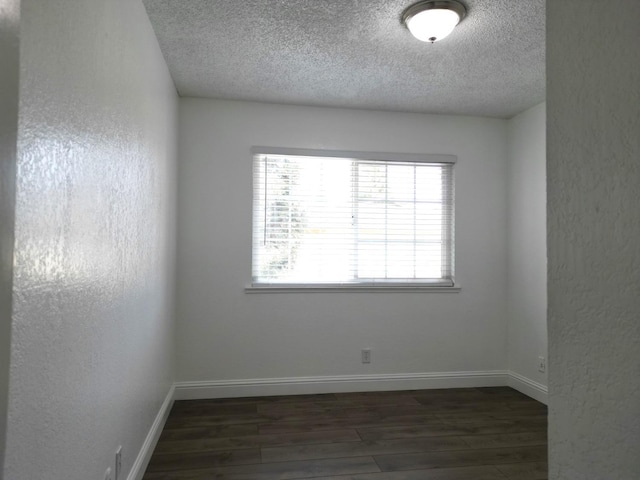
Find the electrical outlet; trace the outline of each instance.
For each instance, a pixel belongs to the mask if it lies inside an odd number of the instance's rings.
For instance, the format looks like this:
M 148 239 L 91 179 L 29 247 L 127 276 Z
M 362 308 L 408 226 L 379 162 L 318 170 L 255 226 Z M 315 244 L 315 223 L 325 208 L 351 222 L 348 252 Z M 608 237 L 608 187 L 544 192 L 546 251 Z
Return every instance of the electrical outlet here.
M 363 364 L 367 364 L 371 363 L 371 349 L 369 348 L 365 348 L 367 349 L 362 349 L 361 354 L 361 360 Z
M 115 480 L 120 480 L 120 478 L 122 470 L 122 446 L 118 446 L 117 451 L 116 449 L 115 466 Z
M 105 471 L 104 478 L 104 480 L 113 480 L 112 471 L 110 467 Z
M 541 356 L 539 356 L 538 359 L 538 371 L 541 373 L 545 373 L 546 371 L 546 361 L 545 357 Z

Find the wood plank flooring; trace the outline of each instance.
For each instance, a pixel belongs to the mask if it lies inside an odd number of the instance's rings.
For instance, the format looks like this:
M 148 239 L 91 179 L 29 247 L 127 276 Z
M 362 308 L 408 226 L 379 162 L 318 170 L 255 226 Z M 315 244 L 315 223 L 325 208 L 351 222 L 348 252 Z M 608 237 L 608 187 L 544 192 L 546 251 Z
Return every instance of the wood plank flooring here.
M 175 402 L 162 434 L 144 476 L 144 480 L 290 480 L 300 479 L 333 480 L 547 480 L 547 410 L 544 405 L 508 387 L 478 388 L 243 398 Z

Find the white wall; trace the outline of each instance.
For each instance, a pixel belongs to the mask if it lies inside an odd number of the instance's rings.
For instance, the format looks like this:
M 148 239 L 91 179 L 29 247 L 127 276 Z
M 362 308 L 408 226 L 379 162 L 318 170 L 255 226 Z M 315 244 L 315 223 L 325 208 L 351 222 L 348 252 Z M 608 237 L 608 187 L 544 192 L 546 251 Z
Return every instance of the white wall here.
M 19 67 L 19 41 L 18 37 L 20 0 L 0 0 L 0 164 L 0 473 L 2 472 L 4 456 L 9 375 L 11 314 L 11 301 L 13 266 L 15 192 L 15 178 L 17 131 L 18 87 Z
M 508 254 L 508 360 L 509 370 L 530 382 L 529 386 L 543 394 L 547 383 L 546 374 L 538 371 L 538 356 L 547 357 L 547 291 L 546 218 L 546 108 L 544 103 L 531 108 L 511 119 L 508 124 Z M 536 394 L 527 389 L 525 393 Z
M 172 367 L 175 173 L 177 96 L 142 4 L 132 0 L 22 0 L 20 34 L 20 101 L 13 299 L 14 304 L 5 480 L 75 479 L 102 479 L 107 465 L 113 468 L 116 446 L 122 445 L 125 478 L 173 381 Z
M 594 1 L 567 0 L 548 3 L 547 37 L 548 107 L 548 259 L 549 330 L 550 480 L 630 480 L 640 478 L 640 245 L 640 47 L 640 2 L 629 0 L 614 2 L 615 8 L 604 8 Z
M 178 191 L 178 379 L 184 381 L 431 372 L 495 371 L 506 367 L 506 120 L 331 109 L 185 98 L 180 100 L 180 157 Z M 251 281 L 252 160 L 249 148 L 254 145 L 301 148 L 389 152 L 457 154 L 456 177 L 456 276 L 463 290 L 458 294 L 426 293 L 332 293 L 246 294 L 243 289 Z M 372 347 L 372 364 L 360 364 L 360 348 Z

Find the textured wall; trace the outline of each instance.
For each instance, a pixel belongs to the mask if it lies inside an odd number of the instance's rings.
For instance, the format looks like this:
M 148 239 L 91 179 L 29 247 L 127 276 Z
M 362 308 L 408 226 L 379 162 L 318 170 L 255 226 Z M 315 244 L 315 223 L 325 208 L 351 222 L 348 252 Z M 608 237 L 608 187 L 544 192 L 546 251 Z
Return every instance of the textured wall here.
M 546 213 L 546 117 L 545 104 L 540 104 L 511 119 L 508 125 L 508 286 L 508 353 L 510 370 L 542 385 L 546 385 L 546 374 L 539 372 L 537 367 L 538 357 L 547 355 L 547 290 Z
M 7 403 L 8 395 L 11 312 L 11 301 L 13 265 L 15 190 L 15 171 L 16 161 L 19 55 L 19 41 L 18 37 L 20 0 L 0 0 L 0 157 L 0 473 L 2 472 L 5 444 Z
M 548 200 L 549 304 L 550 480 L 634 480 L 640 478 L 640 241 L 640 30 L 640 2 L 633 0 L 610 1 L 608 9 L 593 0 L 567 0 L 560 2 L 548 2 L 547 32 L 548 36 Z
M 178 237 L 178 378 L 182 381 L 363 374 L 503 370 L 506 364 L 506 124 L 504 120 L 288 106 L 185 98 L 180 100 L 180 141 Z M 456 276 L 463 290 L 458 294 L 426 293 L 339 293 L 245 294 L 244 287 L 251 282 L 252 145 L 364 151 L 456 154 Z M 360 364 L 360 348 L 372 347 L 372 364 Z
M 14 285 L 14 307 L 5 480 L 67 479 L 74 480 L 102 479 L 107 465 L 113 468 L 116 446 L 122 445 L 125 477 L 173 381 L 172 364 L 174 239 L 174 202 L 177 96 L 141 2 L 126 0 L 23 0 L 21 15 L 21 63 Z

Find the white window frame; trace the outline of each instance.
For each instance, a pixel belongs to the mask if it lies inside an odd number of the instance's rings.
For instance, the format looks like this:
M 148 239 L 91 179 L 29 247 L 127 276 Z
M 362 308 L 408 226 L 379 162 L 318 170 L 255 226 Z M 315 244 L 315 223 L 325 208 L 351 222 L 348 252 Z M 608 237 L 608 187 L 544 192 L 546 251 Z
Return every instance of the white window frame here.
M 455 293 L 460 292 L 460 286 L 454 281 L 452 286 L 435 285 L 426 283 L 399 281 L 383 281 L 385 282 L 357 283 L 303 283 L 290 284 L 286 283 L 252 283 L 245 287 L 245 293 L 284 293 L 307 292 L 378 292 L 382 291 L 397 292 L 432 292 Z M 255 146 L 251 148 L 252 165 L 255 155 L 266 155 L 347 158 L 358 160 L 364 160 L 392 162 L 429 163 L 436 164 L 440 163 L 455 164 L 458 156 L 447 154 L 417 154 L 324 150 L 285 148 Z M 455 247 L 452 245 L 450 262 L 453 270 L 455 262 Z M 455 232 L 455 213 L 452 220 L 452 227 Z M 455 187 L 453 177 L 451 188 Z M 455 212 L 455 200 L 452 208 Z M 253 235 L 253 219 L 252 221 L 252 237 Z M 252 184 L 252 193 L 254 193 L 253 182 Z

